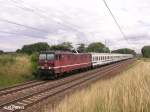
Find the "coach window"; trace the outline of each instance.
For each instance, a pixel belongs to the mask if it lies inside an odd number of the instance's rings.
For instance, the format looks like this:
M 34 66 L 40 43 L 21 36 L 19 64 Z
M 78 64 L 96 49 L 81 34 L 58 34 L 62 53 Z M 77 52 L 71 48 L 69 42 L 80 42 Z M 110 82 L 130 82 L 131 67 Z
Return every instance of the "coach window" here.
M 47 54 L 47 60 L 54 60 L 55 57 L 54 54 Z

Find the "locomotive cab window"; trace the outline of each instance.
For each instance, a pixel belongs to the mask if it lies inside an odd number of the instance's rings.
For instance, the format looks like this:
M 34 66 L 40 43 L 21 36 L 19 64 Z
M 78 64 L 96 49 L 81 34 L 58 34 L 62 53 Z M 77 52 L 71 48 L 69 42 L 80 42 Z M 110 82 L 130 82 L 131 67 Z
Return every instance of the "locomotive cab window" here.
M 40 54 L 39 56 L 39 60 L 54 60 L 54 54 L 48 54 L 44 53 L 46 54 Z
M 45 60 L 46 58 L 46 54 L 40 54 L 39 56 L 39 60 Z
M 47 60 L 54 60 L 54 56 L 55 58 L 54 54 L 47 54 Z

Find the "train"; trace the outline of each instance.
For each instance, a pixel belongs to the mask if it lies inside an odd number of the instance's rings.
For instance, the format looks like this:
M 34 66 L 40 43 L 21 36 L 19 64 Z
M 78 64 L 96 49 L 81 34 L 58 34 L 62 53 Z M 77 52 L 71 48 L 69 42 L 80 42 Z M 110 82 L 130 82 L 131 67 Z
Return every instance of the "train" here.
M 38 60 L 38 78 L 53 78 L 51 79 L 57 78 L 60 76 L 64 75 L 66 73 L 70 73 L 74 71 L 87 70 L 94 68 L 100 67 L 100 66 L 112 63 L 133 58 L 133 55 L 131 54 L 126 54 L 108 53 L 74 53 L 70 52 L 54 51 L 43 51 L 41 52 L 40 52 Z

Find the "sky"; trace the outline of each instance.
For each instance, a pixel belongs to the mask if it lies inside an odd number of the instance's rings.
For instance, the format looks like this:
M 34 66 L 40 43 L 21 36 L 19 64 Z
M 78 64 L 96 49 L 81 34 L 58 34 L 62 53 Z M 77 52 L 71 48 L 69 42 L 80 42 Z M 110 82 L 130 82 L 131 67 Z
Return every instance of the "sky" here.
M 150 0 L 106 0 L 107 3 L 125 35 L 125 39 L 120 32 L 108 10 L 102 0 L 0 0 L 0 50 L 9 51 L 14 51 L 19 48 L 26 44 L 31 44 L 37 42 L 46 42 L 51 45 L 58 44 L 62 42 L 67 41 L 72 42 L 75 47 L 77 47 L 79 43 L 84 43 L 87 45 L 92 42 L 101 42 L 106 44 L 111 50 L 121 48 L 127 47 L 133 49 L 137 52 L 140 52 L 140 49 L 145 45 L 150 45 Z

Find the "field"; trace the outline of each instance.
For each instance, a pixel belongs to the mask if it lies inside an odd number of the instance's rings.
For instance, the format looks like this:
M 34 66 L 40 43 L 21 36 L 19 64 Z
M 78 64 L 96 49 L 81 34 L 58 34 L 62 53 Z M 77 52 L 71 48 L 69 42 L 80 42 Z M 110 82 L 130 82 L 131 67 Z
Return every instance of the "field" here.
M 32 65 L 30 59 L 30 57 L 26 55 L 10 55 L 6 54 L 8 55 L 0 55 L 0 88 L 1 88 L 12 85 L 18 83 L 25 82 L 23 81 L 31 80 L 32 78 Z
M 95 83 L 87 88 L 80 91 L 78 91 L 71 95 L 67 96 L 66 96 L 64 100 L 60 102 L 60 104 L 53 109 L 55 110 L 51 110 L 50 106 L 46 106 L 45 110 L 43 111 L 48 112 L 98 112 L 150 112 L 150 61 L 148 60 L 138 60 L 135 64 L 130 66 L 129 69 L 121 73 L 115 77 L 110 79 L 105 79 Z

